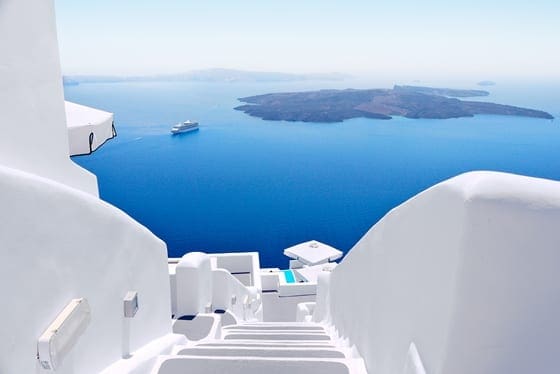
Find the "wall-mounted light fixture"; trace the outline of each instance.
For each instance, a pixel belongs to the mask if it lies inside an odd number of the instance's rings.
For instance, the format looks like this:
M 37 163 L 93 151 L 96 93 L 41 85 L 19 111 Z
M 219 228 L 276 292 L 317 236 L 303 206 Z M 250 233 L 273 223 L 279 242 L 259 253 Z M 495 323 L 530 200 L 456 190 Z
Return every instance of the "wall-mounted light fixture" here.
M 135 291 L 128 291 L 125 296 L 123 300 L 123 317 L 124 315 L 123 324 L 122 349 L 122 358 L 127 359 L 131 357 L 130 350 L 130 327 L 131 319 L 134 318 L 139 308 L 138 299 L 138 293 Z
M 124 317 L 127 318 L 133 318 L 136 314 L 138 310 L 139 307 L 138 302 L 138 295 L 136 291 L 129 291 L 125 296 L 123 301 L 124 311 Z
M 39 338 L 37 345 L 37 356 L 43 368 L 49 370 L 56 370 L 60 365 L 65 357 L 72 349 L 89 324 L 91 311 L 87 299 L 81 298 L 79 299 L 73 299 L 52 322 Z

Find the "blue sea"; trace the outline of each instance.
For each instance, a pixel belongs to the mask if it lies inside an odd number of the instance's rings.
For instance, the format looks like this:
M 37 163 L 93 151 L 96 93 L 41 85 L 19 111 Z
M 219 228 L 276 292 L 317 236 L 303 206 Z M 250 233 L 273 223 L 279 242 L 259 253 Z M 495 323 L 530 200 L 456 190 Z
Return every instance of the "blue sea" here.
M 315 239 L 347 251 L 389 210 L 431 185 L 461 173 L 474 170 L 495 170 L 560 180 L 560 121 L 500 116 L 477 116 L 473 118 L 438 120 L 395 118 L 391 120 L 355 119 L 336 124 L 319 124 L 267 121 L 233 110 L 239 97 L 279 91 L 296 91 L 324 88 L 370 88 L 391 86 L 360 81 L 324 82 L 298 82 L 229 83 L 183 82 L 91 83 L 65 87 L 65 99 L 113 112 L 118 135 L 90 156 L 73 157 L 74 161 L 97 175 L 101 197 L 126 212 L 166 242 L 170 256 L 179 256 L 190 251 L 222 252 L 231 251 L 260 251 L 262 266 L 285 267 L 288 263 L 281 250 L 299 242 Z M 485 100 L 545 110 L 560 118 L 560 84 L 523 82 L 484 87 L 493 94 Z M 174 136 L 169 132 L 172 125 L 188 119 L 200 121 L 200 131 Z M 459 88 L 481 88 L 462 84 Z

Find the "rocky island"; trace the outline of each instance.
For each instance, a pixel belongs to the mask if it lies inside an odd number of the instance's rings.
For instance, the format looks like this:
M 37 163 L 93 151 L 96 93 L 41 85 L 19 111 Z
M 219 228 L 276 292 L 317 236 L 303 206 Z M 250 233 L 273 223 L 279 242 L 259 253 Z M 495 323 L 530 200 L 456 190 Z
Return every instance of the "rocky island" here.
M 506 115 L 551 119 L 555 118 L 550 114 L 543 111 L 481 101 L 466 101 L 457 98 L 489 96 L 489 92 L 480 90 L 466 90 L 397 85 L 392 89 L 360 89 L 328 90 L 288 93 L 274 93 L 248 97 L 238 99 L 246 104 L 234 108 L 250 115 L 267 120 L 276 120 L 314 122 L 340 122 L 346 119 L 361 117 L 380 119 L 391 119 L 393 115 L 414 118 L 445 119 L 451 118 L 470 117 L 479 114 Z
M 482 86 L 493 86 L 497 84 L 493 81 L 488 80 L 484 80 L 479 82 L 478 81 L 477 85 Z

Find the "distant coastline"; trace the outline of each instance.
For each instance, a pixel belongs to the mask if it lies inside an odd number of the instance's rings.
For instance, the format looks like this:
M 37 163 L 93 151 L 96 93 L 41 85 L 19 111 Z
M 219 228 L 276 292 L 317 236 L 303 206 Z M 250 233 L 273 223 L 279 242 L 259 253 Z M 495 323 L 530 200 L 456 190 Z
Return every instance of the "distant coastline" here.
M 485 80 L 478 82 L 477 85 L 482 86 L 494 86 L 497 84 L 493 81 L 488 80 Z
M 183 81 L 198 82 L 287 82 L 313 80 L 338 81 L 346 79 L 351 76 L 340 73 L 297 74 L 276 72 L 266 72 L 216 68 L 214 69 L 195 70 L 182 73 L 172 74 L 142 75 L 127 76 L 115 75 L 65 75 L 63 78 L 63 83 L 68 86 L 72 85 L 94 83 L 144 82 L 168 81 L 171 82 Z
M 465 90 L 412 86 L 396 86 L 392 89 L 367 89 L 325 90 L 302 92 L 275 93 L 241 98 L 239 100 L 247 104 L 234 108 L 252 116 L 268 120 L 300 121 L 305 122 L 339 122 L 352 118 L 364 117 L 378 119 L 390 119 L 394 116 L 401 116 L 409 118 L 447 119 L 452 118 L 471 117 L 478 114 L 505 115 L 549 119 L 554 119 L 552 115 L 544 111 L 488 102 L 460 100 L 456 98 L 477 97 L 482 97 L 490 95 L 487 91 L 477 90 Z

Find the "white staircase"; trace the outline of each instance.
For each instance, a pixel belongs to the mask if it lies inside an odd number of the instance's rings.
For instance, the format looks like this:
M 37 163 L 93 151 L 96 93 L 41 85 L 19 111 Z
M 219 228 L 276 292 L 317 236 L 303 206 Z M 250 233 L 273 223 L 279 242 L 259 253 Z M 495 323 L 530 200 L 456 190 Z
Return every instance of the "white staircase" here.
M 362 359 L 354 355 L 351 349 L 340 345 L 339 341 L 333 338 L 322 324 L 293 322 L 287 323 L 253 322 L 222 327 L 218 338 L 212 337 L 175 346 L 172 355 L 160 356 L 154 374 L 205 373 L 220 373 L 237 374 L 255 373 L 278 374 L 282 373 L 297 374 L 323 373 L 328 374 L 367 373 Z
M 184 343 L 174 345 L 169 354 L 159 355 L 151 374 L 215 373 L 242 374 L 282 374 L 310 374 L 314 373 L 335 374 L 366 373 L 364 362 L 355 351 L 344 345 L 344 341 L 333 336 L 325 325 L 310 321 L 316 308 L 310 305 L 297 312 L 302 322 L 263 322 L 263 310 L 258 260 L 258 254 L 221 255 L 215 258 L 200 252 L 191 252 L 182 257 L 170 271 L 174 300 L 172 304 L 174 313 L 173 332 L 187 337 Z M 247 286 L 232 274 L 242 270 L 249 271 L 251 283 Z

